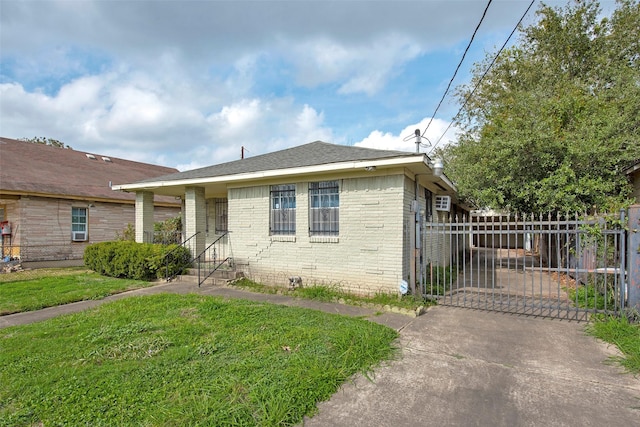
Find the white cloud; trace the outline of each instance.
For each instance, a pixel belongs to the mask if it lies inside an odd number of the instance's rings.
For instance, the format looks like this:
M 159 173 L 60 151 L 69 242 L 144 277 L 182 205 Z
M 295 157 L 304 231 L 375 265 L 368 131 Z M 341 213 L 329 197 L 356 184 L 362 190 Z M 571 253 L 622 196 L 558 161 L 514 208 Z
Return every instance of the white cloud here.
M 404 1 L 400 2 L 308 1 L 193 1 L 124 1 L 120 2 L 53 0 L 45 2 L 3 1 L 0 16 L 0 31 L 2 71 L 0 75 L 0 135 L 14 138 L 39 136 L 56 138 L 79 150 L 188 169 L 238 159 L 243 145 L 251 156 L 317 140 L 333 142 L 363 138 L 357 145 L 414 151 L 413 142 L 402 140 L 417 128 L 425 129 L 426 120 L 394 133 L 402 117 L 415 117 L 416 108 L 429 105 L 428 97 L 446 77 L 418 73 L 404 74 L 409 63 L 429 63 L 431 52 L 442 52 L 468 38 L 485 5 L 476 1 Z M 482 29 L 511 29 L 526 2 L 502 1 L 491 9 Z M 426 136 L 435 142 L 449 123 L 435 119 Z M 421 101 L 420 107 L 402 102 L 409 96 Z M 455 133 L 451 129 L 441 144 Z M 407 85 L 389 86 L 400 81 Z
M 420 152 L 429 154 L 434 148 L 442 148 L 448 144 L 457 141 L 456 134 L 458 130 L 453 126 L 449 127 L 449 122 L 439 119 L 434 119 L 425 134 L 424 131 L 429 122 L 429 118 L 424 118 L 418 123 L 407 126 L 397 134 L 375 130 L 362 140 L 353 144 L 356 146 L 379 149 L 394 150 L 412 152 L 416 152 L 416 145 L 415 130 L 418 129 L 422 135 L 421 142 Z
M 325 84 L 339 84 L 338 93 L 343 94 L 365 93 L 370 96 L 379 91 L 386 83 L 388 79 L 400 71 L 406 62 L 416 58 L 422 51 L 418 43 L 406 36 L 401 36 L 397 34 L 384 34 L 366 43 L 354 44 L 345 44 L 326 37 L 303 41 L 299 43 L 288 43 L 289 51 L 282 51 L 286 58 L 293 63 L 297 71 L 296 76 L 298 84 L 308 87 L 314 87 Z
M 256 99 L 250 100 L 242 100 L 231 105 L 224 106 L 219 113 L 214 114 L 208 118 L 208 122 L 219 131 L 222 135 L 229 136 L 239 136 L 247 133 L 248 129 L 256 129 L 256 124 L 263 112 L 264 107 L 261 104 L 260 100 Z

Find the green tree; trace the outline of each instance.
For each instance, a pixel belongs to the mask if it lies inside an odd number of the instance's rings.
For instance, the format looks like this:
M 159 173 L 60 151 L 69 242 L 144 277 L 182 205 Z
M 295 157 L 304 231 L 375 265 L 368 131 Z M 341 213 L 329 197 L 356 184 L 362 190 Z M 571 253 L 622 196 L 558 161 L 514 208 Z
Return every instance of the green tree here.
M 462 130 L 457 145 L 449 146 L 442 154 L 446 161 L 446 172 L 457 185 L 461 195 L 478 208 L 487 206 L 527 212 L 557 212 L 603 210 L 624 203 L 630 193 L 630 187 L 622 171 L 631 161 L 640 158 L 640 44 L 638 36 L 640 25 L 640 6 L 637 1 L 621 0 L 610 17 L 603 17 L 598 2 L 578 1 L 563 8 L 539 6 L 537 23 L 521 30 L 520 39 L 513 47 L 503 50 L 487 73 L 483 76 L 496 54 L 491 54 L 474 66 L 472 82 L 457 89 L 457 96 L 464 105 L 457 123 Z
M 34 137 L 32 138 L 20 138 L 21 141 L 23 141 L 35 143 L 52 146 L 54 147 L 61 148 L 71 149 L 71 147 L 58 140 L 52 138 L 38 137 Z

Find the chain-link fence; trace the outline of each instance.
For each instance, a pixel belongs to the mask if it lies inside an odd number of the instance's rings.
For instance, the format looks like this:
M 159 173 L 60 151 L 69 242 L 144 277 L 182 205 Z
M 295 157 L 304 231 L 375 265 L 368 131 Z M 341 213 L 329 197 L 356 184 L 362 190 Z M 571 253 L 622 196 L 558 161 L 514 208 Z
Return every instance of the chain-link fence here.
M 28 245 L 3 245 L 2 250 L 2 257 L 0 260 L 0 274 L 33 269 L 46 268 L 56 268 L 76 266 L 82 266 L 85 244 L 70 244 Z

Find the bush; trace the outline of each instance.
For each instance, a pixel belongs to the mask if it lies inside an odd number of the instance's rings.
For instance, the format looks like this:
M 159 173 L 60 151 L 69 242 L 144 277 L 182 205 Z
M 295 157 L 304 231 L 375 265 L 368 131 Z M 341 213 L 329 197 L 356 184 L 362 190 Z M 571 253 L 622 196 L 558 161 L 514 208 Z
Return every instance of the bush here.
M 190 255 L 189 250 L 179 245 L 164 245 L 139 243 L 128 241 L 113 241 L 94 244 L 87 247 L 84 253 L 84 265 L 102 275 L 119 278 L 125 278 L 139 280 L 151 280 L 164 277 L 168 270 L 170 275 L 180 274 L 187 265 Z M 165 256 L 168 252 L 172 254 L 168 258 L 169 266 L 165 262 Z

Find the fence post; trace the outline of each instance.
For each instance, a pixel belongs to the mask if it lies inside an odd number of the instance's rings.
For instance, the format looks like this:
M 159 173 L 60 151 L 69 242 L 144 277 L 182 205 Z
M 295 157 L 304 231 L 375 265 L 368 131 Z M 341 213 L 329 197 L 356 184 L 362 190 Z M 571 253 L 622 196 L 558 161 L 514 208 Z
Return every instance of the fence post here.
M 640 205 L 634 205 L 629 208 L 628 225 L 628 237 L 629 235 L 627 250 L 628 255 L 627 260 L 628 303 L 628 307 L 633 308 L 640 311 Z

